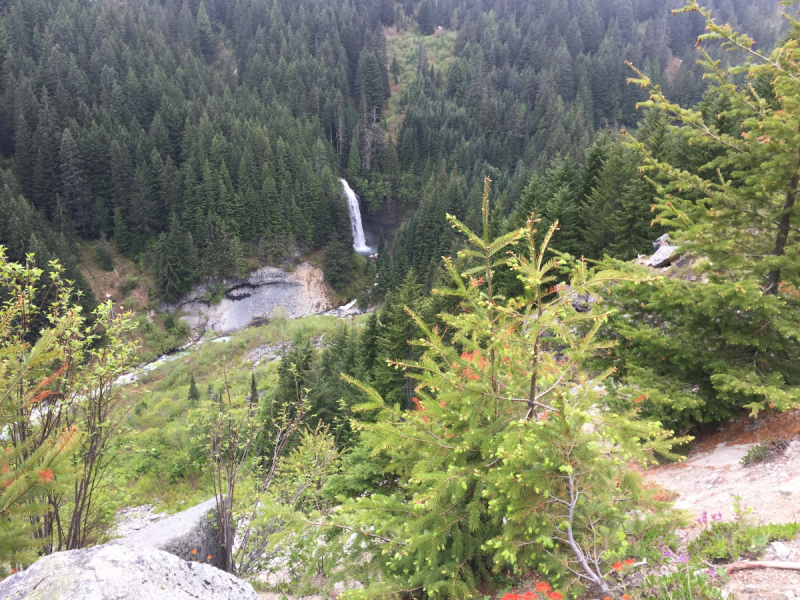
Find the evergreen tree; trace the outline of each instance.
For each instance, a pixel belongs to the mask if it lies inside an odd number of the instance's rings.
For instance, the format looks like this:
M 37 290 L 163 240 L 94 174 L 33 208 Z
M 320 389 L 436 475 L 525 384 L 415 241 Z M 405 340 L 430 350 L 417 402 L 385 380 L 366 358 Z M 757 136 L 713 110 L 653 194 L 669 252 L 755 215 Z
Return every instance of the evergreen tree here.
M 125 221 L 123 217 L 121 209 L 117 207 L 114 212 L 114 240 L 120 252 L 125 255 L 132 256 L 134 247 Z
M 419 7 L 417 18 L 421 35 L 431 35 L 434 33 L 436 25 L 435 9 L 432 0 L 422 0 Z
M 95 256 L 104 271 L 109 272 L 114 270 L 113 259 L 110 246 L 106 237 L 105 232 L 102 232 L 95 250 Z
M 771 58 L 753 57 L 741 86 L 730 84 L 729 75 L 742 69 L 719 70 L 700 41 L 702 63 L 715 87 L 708 91 L 707 99 L 730 107 L 723 113 L 705 113 L 669 102 L 659 90 L 652 89 L 653 100 L 645 105 L 666 113 L 671 121 L 683 124 L 680 131 L 700 167 L 690 171 L 660 159 L 643 141 L 630 142 L 643 155 L 644 167 L 656 189 L 657 224 L 667 228 L 680 253 L 693 258 L 692 278 L 662 278 L 645 287 L 617 286 L 609 299 L 626 313 L 612 319 L 607 335 L 620 343 L 608 360 L 620 371 L 619 392 L 641 399 L 641 409 L 675 428 L 730 418 L 746 407 L 754 414 L 769 407 L 784 410 L 800 404 L 800 371 L 795 357 L 800 353 L 800 308 L 796 291 L 800 288 L 800 241 L 789 233 L 798 221 L 796 166 L 800 152 L 794 133 L 800 126 L 800 116 L 793 100 L 799 95 L 797 65 L 789 62 L 787 53 L 798 33 L 794 31 L 786 46 L 776 49 Z M 686 9 L 704 15 L 710 38 L 722 40 L 732 48 L 750 48 L 752 39 L 715 23 L 710 12 L 689 1 Z M 770 81 L 769 101 L 752 104 L 751 82 Z M 649 79 L 641 72 L 635 83 L 648 87 Z M 614 263 L 630 271 L 633 265 Z
M 410 270 L 396 290 L 387 297 L 379 316 L 380 334 L 378 345 L 380 359 L 374 374 L 375 385 L 389 404 L 413 411 L 413 380 L 409 371 L 395 369 L 389 362 L 412 360 L 420 355 L 411 342 L 419 337 L 419 327 L 410 316 L 407 310 L 419 311 L 422 307 L 422 288 L 416 280 L 414 272 Z
M 250 391 L 248 399 L 251 404 L 258 404 L 258 392 L 255 377 L 255 373 L 251 374 Z
M 190 374 L 190 382 L 189 386 L 188 399 L 191 405 L 194 405 L 198 403 L 200 399 L 200 395 L 193 374 Z
M 69 129 L 65 129 L 61 138 L 60 159 L 60 169 L 63 194 L 62 198 L 67 213 L 73 222 L 78 233 L 83 236 L 87 236 L 91 233 L 92 215 L 92 202 L 88 186 L 82 172 L 79 162 L 78 147 Z
M 323 268 L 326 277 L 329 283 L 336 289 L 342 289 L 351 279 L 351 273 L 353 269 L 353 247 L 345 242 L 340 241 L 338 233 L 334 231 L 331 236 L 331 239 L 325 252 Z
M 214 37 L 211 23 L 203 0 L 201 0 L 197 12 L 196 24 L 199 35 L 200 46 L 206 61 L 210 62 L 213 58 L 216 50 Z
M 347 165 L 347 179 L 355 185 L 359 178 L 361 170 L 362 161 L 358 146 L 358 137 L 354 134 L 353 138 L 350 144 Z

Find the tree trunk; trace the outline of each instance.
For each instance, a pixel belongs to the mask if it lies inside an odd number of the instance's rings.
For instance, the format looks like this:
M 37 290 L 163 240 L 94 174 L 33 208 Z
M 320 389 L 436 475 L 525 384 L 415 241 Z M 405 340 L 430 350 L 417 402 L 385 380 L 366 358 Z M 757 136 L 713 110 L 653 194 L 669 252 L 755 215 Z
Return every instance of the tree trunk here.
M 408 369 L 406 371 L 406 382 L 407 404 L 407 410 L 410 411 L 413 409 L 413 384 Z M 409 363 L 413 358 L 413 347 L 410 343 L 413 335 L 413 321 L 411 321 L 409 325 L 408 339 L 409 343 L 409 357 L 408 355 Z
M 777 256 L 783 256 L 790 231 L 791 217 L 795 203 L 795 199 L 800 179 L 800 173 L 796 172 L 792 178 L 790 184 L 790 189 L 787 191 L 783 211 L 778 226 L 778 231 L 772 255 Z M 769 273 L 767 286 L 764 293 L 776 295 L 779 291 L 780 278 L 781 272 L 779 268 L 774 268 Z

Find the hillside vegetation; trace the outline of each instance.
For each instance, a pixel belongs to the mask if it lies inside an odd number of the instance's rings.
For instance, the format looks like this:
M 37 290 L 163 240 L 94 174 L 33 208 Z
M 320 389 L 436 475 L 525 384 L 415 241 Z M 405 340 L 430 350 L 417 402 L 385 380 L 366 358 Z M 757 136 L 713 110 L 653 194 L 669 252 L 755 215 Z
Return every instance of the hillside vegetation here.
M 678 530 L 688 522 L 641 474 L 657 462 L 677 461 L 697 431 L 743 416 L 800 407 L 800 68 L 795 60 L 800 34 L 793 2 L 782 16 L 769 0 L 716 0 L 712 11 L 690 0 L 682 7 L 651 0 L 575 1 L 455 0 L 182 0 L 10 0 L 2 5 L 3 88 L 0 151 L 5 154 L 0 223 L 0 521 L 0 567 L 25 568 L 40 555 L 91 546 L 106 540 L 118 507 L 151 502 L 168 511 L 214 496 L 220 567 L 248 580 L 284 571 L 286 592 L 344 585 L 348 599 L 453 600 L 489 598 L 722 600 L 727 571 L 753 567 L 734 560 L 797 534 L 793 522 L 754 528 L 741 497 L 734 500 L 733 520 L 695 515 L 703 534 L 690 543 Z M 294 321 L 274 312 L 266 324 L 165 357 L 158 367 L 139 369 L 136 351 L 155 354 L 180 341 L 188 328 L 172 313 L 128 315 L 120 307 L 145 311 L 180 296 L 199 279 L 228 277 L 265 263 L 289 267 L 303 257 L 322 266 L 340 301 L 355 297 L 372 312 L 346 321 L 323 315 Z M 359 191 L 365 215 L 408 214 L 392 239 L 380 235 L 377 256 L 354 256 L 349 214 L 339 176 Z M 656 238 L 675 270 L 642 265 Z M 798 447 L 785 438 L 748 456 Z M 515 582 L 531 589 L 502 596 Z

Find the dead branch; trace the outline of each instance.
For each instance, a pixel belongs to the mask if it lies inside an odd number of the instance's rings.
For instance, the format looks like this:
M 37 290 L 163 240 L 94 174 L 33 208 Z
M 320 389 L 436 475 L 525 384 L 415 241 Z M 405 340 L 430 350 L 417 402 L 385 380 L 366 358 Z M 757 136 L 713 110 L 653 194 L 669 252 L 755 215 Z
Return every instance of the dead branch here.
M 765 561 L 740 561 L 727 566 L 727 572 L 729 575 L 734 572 L 743 570 L 754 569 L 763 569 L 768 568 L 790 570 L 800 570 L 800 562 Z

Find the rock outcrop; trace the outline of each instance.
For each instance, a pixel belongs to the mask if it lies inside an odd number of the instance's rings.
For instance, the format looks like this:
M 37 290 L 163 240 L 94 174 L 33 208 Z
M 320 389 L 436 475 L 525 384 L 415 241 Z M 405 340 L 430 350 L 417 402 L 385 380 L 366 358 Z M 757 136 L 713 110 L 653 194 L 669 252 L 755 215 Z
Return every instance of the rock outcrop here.
M 652 242 L 654 253 L 652 256 L 640 255 L 637 261 L 640 264 L 654 268 L 664 268 L 669 266 L 675 262 L 681 255 L 677 246 L 672 245 L 668 234 L 664 234 Z
M 7 600 L 258 600 L 258 596 L 249 584 L 208 564 L 184 561 L 168 553 L 146 546 L 129 546 L 115 541 L 95 548 L 56 553 L 42 558 L 30 567 L 0 582 L 0 598 Z
M 211 280 L 197 286 L 176 304 L 161 304 L 160 310 L 173 312 L 181 308 L 185 319 L 193 330 L 212 330 L 219 334 L 226 334 L 264 323 L 279 310 L 289 317 L 303 317 L 321 313 L 330 308 L 331 304 L 325 286 L 324 275 L 319 268 L 305 262 L 289 272 L 273 267 L 263 267 L 251 272 L 242 279 Z M 213 294 L 222 294 L 222 298 L 216 305 L 209 302 Z
M 218 536 L 215 527 L 214 511 L 216 507 L 216 500 L 212 498 L 187 510 L 150 523 L 143 527 L 126 535 L 118 540 L 123 545 L 131 548 L 145 546 L 169 553 L 187 561 L 192 561 L 198 558 L 215 566 L 219 566 L 222 555 Z

